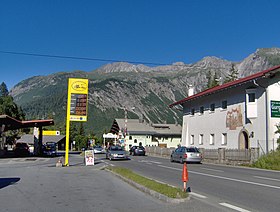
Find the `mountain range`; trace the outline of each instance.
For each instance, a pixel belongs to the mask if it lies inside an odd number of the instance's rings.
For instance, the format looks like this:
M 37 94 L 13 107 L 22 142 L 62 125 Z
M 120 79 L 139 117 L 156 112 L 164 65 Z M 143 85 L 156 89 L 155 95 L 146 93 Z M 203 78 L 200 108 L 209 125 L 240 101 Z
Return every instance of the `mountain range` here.
M 35 76 L 22 81 L 13 87 L 10 92 L 17 104 L 22 107 L 27 119 L 38 119 L 53 118 L 55 122 L 54 129 L 64 131 L 67 100 L 67 86 L 68 78 L 89 78 L 88 113 L 88 120 L 84 125 L 87 133 L 98 135 L 109 131 L 115 118 L 124 118 L 126 109 L 128 113 L 128 118 L 138 118 L 147 122 L 158 123 L 182 123 L 182 111 L 174 109 L 170 109 L 168 105 L 183 98 L 187 97 L 189 86 L 193 86 L 196 93 L 204 90 L 207 86 L 207 74 L 210 72 L 217 75 L 221 83 L 223 82 L 233 67 L 238 70 L 239 78 L 244 77 L 280 64 L 280 48 L 262 48 L 253 53 L 240 62 L 235 62 L 229 61 L 215 57 L 206 57 L 196 63 L 190 64 L 186 64 L 182 62 L 177 62 L 170 65 L 166 65 L 150 67 L 142 64 L 134 64 L 123 62 L 119 62 L 108 64 L 90 72 L 79 71 L 54 73 L 47 76 Z

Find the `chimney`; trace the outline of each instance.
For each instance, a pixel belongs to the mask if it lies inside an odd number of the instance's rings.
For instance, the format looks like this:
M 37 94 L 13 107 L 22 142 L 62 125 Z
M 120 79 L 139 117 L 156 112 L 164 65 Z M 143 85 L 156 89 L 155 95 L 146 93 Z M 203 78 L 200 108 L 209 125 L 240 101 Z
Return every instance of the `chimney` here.
M 188 96 L 190 96 L 194 95 L 194 87 L 191 85 L 189 85 L 188 92 Z

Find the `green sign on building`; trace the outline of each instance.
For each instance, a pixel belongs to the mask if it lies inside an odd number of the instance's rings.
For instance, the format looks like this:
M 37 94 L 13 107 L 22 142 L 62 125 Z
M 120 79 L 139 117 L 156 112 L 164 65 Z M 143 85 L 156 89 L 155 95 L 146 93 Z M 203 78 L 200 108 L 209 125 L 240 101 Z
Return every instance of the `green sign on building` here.
M 273 101 L 272 99 L 271 104 L 271 117 L 273 117 L 280 118 L 280 101 Z

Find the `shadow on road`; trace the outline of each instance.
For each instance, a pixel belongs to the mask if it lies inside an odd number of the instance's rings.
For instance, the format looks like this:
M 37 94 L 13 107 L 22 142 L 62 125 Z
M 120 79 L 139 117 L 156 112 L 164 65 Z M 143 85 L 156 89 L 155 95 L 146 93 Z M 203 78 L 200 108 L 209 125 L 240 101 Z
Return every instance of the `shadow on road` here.
M 19 178 L 0 178 L 0 189 L 4 188 L 5 187 L 13 184 L 19 181 L 21 179 Z

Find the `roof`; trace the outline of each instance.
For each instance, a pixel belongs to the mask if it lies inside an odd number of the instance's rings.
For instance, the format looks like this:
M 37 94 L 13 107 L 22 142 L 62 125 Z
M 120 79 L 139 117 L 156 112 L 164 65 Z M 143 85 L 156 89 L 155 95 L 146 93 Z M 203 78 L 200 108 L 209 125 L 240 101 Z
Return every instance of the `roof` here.
M 48 142 L 53 142 L 57 143 L 65 138 L 65 135 L 43 135 L 42 138 L 42 143 L 44 144 Z M 34 142 L 34 135 L 30 134 L 26 134 L 24 135 L 19 139 L 15 142 L 23 142 L 31 144 L 35 143 Z
M 53 119 L 43 120 L 37 120 L 21 121 L 11 117 L 7 115 L 0 115 L 0 126 L 5 125 L 4 131 L 11 130 L 19 129 L 23 128 L 38 127 L 54 125 L 54 123 Z
M 205 96 L 210 95 L 214 93 L 222 91 L 230 88 L 239 86 L 242 84 L 250 82 L 257 79 L 270 77 L 274 75 L 275 73 L 280 71 L 280 64 L 279 66 L 275 66 L 269 69 L 254 74 L 234 81 L 223 84 L 219 86 L 216 86 L 212 88 L 205 90 L 201 92 L 188 97 L 169 105 L 169 107 L 173 107 L 177 105 L 182 104 L 188 101 L 189 101 Z
M 151 124 L 139 119 L 127 119 L 127 133 L 129 134 L 150 135 L 181 135 L 181 129 L 182 131 L 181 125 L 175 124 L 155 124 L 151 123 Z M 123 131 L 125 127 L 125 119 L 115 119 L 111 129 L 111 132 L 116 133 L 120 132 L 119 131 L 119 130 Z

